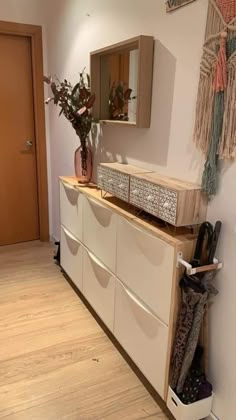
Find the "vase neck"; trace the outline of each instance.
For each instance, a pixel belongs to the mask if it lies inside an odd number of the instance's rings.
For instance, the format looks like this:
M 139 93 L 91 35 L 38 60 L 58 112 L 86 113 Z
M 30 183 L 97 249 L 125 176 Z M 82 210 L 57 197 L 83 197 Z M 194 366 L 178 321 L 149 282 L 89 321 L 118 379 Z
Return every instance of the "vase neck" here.
M 81 136 L 77 131 L 77 134 L 80 139 L 81 144 L 82 144 L 85 143 L 83 144 L 87 143 L 88 136 L 84 137 L 85 136 Z

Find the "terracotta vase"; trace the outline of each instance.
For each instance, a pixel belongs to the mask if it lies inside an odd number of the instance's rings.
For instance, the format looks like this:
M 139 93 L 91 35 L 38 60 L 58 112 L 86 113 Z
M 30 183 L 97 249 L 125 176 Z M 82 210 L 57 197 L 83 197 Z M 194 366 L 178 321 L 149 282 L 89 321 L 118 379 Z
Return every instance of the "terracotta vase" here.
M 76 178 L 77 178 L 79 183 L 84 184 L 86 184 L 90 182 L 92 177 L 92 153 L 91 149 L 87 146 L 87 154 L 86 159 L 83 166 L 82 161 L 82 149 L 80 145 L 80 147 L 76 149 L 74 158 L 75 174 Z

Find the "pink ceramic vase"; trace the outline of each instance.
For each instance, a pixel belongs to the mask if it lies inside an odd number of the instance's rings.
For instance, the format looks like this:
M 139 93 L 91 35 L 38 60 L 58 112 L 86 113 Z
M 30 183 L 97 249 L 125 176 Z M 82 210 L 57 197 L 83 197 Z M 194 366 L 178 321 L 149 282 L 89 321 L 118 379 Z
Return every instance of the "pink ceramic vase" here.
M 75 174 L 76 178 L 77 178 L 79 183 L 86 184 L 90 182 L 92 177 L 92 153 L 91 149 L 87 146 L 87 154 L 86 159 L 83 166 L 82 161 L 82 148 L 80 145 L 80 147 L 76 149 L 74 158 Z

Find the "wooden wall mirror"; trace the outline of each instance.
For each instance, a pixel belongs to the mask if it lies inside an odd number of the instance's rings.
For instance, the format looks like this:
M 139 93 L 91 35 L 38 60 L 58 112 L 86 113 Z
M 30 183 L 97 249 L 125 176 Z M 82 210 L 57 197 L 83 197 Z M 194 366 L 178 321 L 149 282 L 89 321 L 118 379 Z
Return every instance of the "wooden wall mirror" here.
M 142 128 L 146 128 L 150 127 L 152 87 L 153 59 L 154 41 L 153 37 L 147 36 L 141 36 L 95 51 L 91 53 L 91 89 L 96 95 L 96 100 L 93 109 L 94 117 L 103 123 L 112 124 L 122 124 Z

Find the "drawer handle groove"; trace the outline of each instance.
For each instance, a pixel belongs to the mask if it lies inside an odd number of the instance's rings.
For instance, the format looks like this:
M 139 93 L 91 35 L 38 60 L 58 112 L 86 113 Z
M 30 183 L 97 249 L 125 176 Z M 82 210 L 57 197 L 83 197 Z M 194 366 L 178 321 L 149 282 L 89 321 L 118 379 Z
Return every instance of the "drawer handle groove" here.
M 141 233 L 149 237 L 154 238 L 156 237 L 147 231 L 137 226 L 136 226 L 131 222 L 127 220 L 124 221 L 132 228 L 140 233 Z M 158 240 L 162 242 L 165 243 L 162 239 L 161 239 Z
M 158 318 L 139 300 L 122 284 L 124 283 L 119 282 L 119 283 L 122 287 L 124 290 L 124 291 L 131 301 L 135 302 L 137 305 L 138 306 L 151 317 L 159 322 L 164 326 L 166 327 L 166 324 Z
M 112 223 L 113 217 L 115 213 L 110 209 L 104 205 L 100 203 L 99 202 L 99 201 L 92 199 L 89 197 L 87 197 L 87 202 L 97 222 L 103 227 L 107 227 Z
M 92 206 L 98 207 L 102 209 L 108 213 L 111 213 L 111 210 L 107 207 L 95 200 L 89 197 L 87 197 L 89 204 L 90 202 Z
M 106 266 L 93 254 L 87 249 L 88 250 L 86 250 L 89 257 L 95 264 L 111 275 L 112 275 L 112 274 Z
M 64 182 L 62 182 L 62 185 L 67 189 L 72 190 L 76 192 L 78 192 L 78 191 L 75 186 L 72 185 L 68 183 Z
M 72 240 L 78 243 L 79 245 L 80 243 L 76 237 L 69 231 L 63 226 L 62 227 L 63 229 L 65 234 Z

